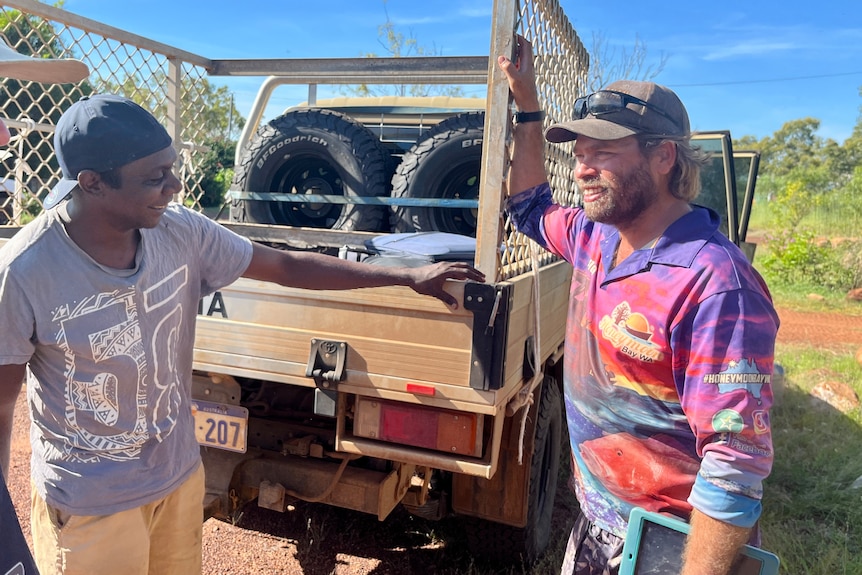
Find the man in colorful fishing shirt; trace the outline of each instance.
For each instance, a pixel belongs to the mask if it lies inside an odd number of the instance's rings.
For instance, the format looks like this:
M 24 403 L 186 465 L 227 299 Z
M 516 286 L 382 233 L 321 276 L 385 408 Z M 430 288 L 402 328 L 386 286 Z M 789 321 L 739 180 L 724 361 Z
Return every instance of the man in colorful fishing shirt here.
M 726 575 L 741 543 L 757 543 L 763 481 L 772 469 L 773 452 L 769 416 L 775 340 L 779 322 L 767 286 L 737 247 L 719 232 L 719 217 L 713 210 L 695 205 L 704 156 L 690 145 L 690 124 L 684 105 L 671 90 L 650 82 L 620 81 L 576 101 L 573 120 L 553 125 L 543 132 L 530 43 L 518 37 L 520 58 L 515 63 L 502 55 L 497 62 L 507 77 L 517 109 L 507 209 L 519 230 L 573 265 L 565 354 L 564 392 L 574 471 L 573 483 L 582 509 L 570 537 L 562 569 L 563 575 L 617 574 L 629 515 L 634 506 L 680 517 L 691 523 L 682 575 Z M 544 139 L 554 143 L 574 141 L 575 175 L 584 206 L 567 208 L 554 202 L 543 165 Z

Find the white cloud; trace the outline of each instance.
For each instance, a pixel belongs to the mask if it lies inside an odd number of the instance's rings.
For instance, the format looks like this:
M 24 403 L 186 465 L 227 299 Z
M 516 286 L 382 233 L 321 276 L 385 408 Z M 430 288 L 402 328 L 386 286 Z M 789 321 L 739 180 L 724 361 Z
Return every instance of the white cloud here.
M 484 8 L 478 7 L 462 8 L 459 12 L 460 16 L 471 18 L 489 18 L 493 13 L 490 2 L 488 5 Z
M 756 41 L 740 42 L 725 46 L 717 46 L 707 52 L 703 57 L 704 60 L 711 61 L 750 56 L 757 56 L 779 52 L 786 52 L 792 50 L 798 49 L 798 45 L 790 42 L 780 42 L 760 41 Z

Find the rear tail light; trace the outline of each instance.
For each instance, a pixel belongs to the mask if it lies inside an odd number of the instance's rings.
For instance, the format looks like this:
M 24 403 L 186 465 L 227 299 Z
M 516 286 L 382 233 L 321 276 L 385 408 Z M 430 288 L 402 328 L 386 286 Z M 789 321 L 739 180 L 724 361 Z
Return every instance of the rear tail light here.
M 357 436 L 455 454 L 480 457 L 482 449 L 482 428 L 483 418 L 480 414 L 450 410 L 414 404 L 361 397 L 357 398 L 354 432 Z

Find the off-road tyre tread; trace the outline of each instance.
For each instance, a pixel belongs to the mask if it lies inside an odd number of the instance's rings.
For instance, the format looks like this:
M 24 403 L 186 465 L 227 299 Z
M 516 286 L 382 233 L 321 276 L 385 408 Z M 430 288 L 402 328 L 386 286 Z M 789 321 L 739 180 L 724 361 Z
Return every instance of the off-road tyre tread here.
M 389 153 L 373 133 L 364 126 L 346 115 L 332 110 L 322 109 L 301 109 L 288 112 L 262 126 L 242 154 L 233 179 L 233 188 L 249 192 L 249 181 L 257 176 L 255 164 L 262 153 L 274 142 L 280 141 L 287 135 L 302 133 L 315 133 L 320 137 L 330 139 L 332 143 L 344 147 L 348 152 L 342 162 L 354 162 L 362 175 L 356 186 L 351 188 L 345 183 L 345 194 L 383 197 L 389 194 L 389 177 L 392 160 Z M 358 231 L 382 231 L 387 211 L 384 207 L 356 204 L 345 204 L 340 216 L 331 229 Z M 232 200 L 230 211 L 230 220 L 235 222 L 291 225 L 289 223 L 275 221 L 271 211 L 261 202 Z M 268 174 L 275 172 L 277 168 L 267 164 L 264 168 Z M 340 163 L 333 157 L 333 163 Z
M 429 130 L 405 153 L 392 179 L 392 198 L 434 197 L 433 192 L 429 193 L 427 180 L 431 178 L 438 180 L 444 178 L 443 169 L 434 174 L 421 174 L 421 168 L 430 161 L 441 163 L 445 166 L 454 164 L 463 150 L 458 147 L 448 146 L 455 140 L 461 138 L 482 139 L 484 134 L 484 111 L 462 113 L 446 119 Z M 390 221 L 392 231 L 397 233 L 435 231 L 463 234 L 463 230 L 447 229 L 440 225 L 434 211 L 448 208 L 432 208 L 408 206 L 393 206 Z M 479 155 L 474 159 L 477 175 L 481 166 L 481 147 L 478 147 Z

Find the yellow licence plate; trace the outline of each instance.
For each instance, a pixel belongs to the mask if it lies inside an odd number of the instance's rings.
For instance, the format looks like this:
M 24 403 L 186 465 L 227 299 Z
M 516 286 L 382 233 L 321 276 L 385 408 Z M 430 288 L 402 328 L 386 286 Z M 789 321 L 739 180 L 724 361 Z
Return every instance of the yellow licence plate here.
M 198 400 L 192 400 L 192 412 L 195 422 L 195 435 L 199 444 L 237 452 L 245 453 L 247 449 L 247 433 L 248 411 L 245 407 Z

